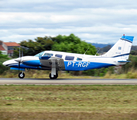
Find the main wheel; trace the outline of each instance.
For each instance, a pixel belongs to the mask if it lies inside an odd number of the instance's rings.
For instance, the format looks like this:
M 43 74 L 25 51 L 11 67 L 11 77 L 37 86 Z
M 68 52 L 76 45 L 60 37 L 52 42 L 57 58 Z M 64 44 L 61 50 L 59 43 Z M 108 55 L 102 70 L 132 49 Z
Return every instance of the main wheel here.
M 18 76 L 21 80 L 22 79 L 25 77 L 25 73 L 21 72 L 18 74 Z
M 50 79 L 57 79 L 58 75 L 59 74 L 54 75 L 54 77 L 51 76 L 51 72 L 49 75 Z

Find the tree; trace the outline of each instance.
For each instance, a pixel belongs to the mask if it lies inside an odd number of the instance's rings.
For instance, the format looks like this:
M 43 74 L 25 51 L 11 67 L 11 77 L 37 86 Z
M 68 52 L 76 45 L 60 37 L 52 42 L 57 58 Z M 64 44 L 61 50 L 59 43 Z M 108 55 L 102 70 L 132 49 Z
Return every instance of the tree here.
M 84 54 L 86 51 L 86 54 L 88 54 L 92 55 L 96 53 L 96 48 L 90 44 L 86 43 L 85 41 L 81 41 L 80 38 L 79 38 L 73 34 L 68 35 L 70 36 L 65 36 L 59 35 L 55 37 L 46 37 L 48 36 L 42 37 L 38 37 L 34 40 L 36 41 L 29 40 L 27 41 L 23 41 L 19 44 L 24 47 L 22 48 L 21 49 L 20 47 L 20 51 L 23 51 L 23 54 L 24 56 L 29 55 L 34 55 L 40 52 L 47 50 L 63 51 L 66 52 L 77 53 Z M 14 50 L 14 58 L 19 56 L 19 49 L 19 48 L 16 48 L 15 52 Z
M 23 51 L 23 54 L 24 56 L 29 55 L 34 55 L 40 52 L 47 50 L 51 50 L 52 46 L 54 43 L 51 38 L 46 36 L 47 37 L 41 38 L 43 37 L 38 37 L 34 40 L 36 41 L 31 40 L 25 41 L 23 41 L 19 44 L 23 47 L 20 48 L 20 51 Z M 18 48 L 15 50 L 14 51 L 13 57 L 18 57 L 19 55 L 19 48 Z
M 137 55 L 137 50 L 132 50 L 130 54 L 133 55 Z
M 131 55 L 130 54 L 129 59 L 130 62 L 125 64 L 125 65 L 122 66 L 122 68 L 123 72 L 128 72 L 129 69 L 137 69 L 137 56 L 133 55 Z
M 80 38 L 79 38 L 73 34 L 68 35 L 70 36 L 63 36 L 59 35 L 53 39 L 55 42 L 53 46 L 52 45 L 52 50 L 57 51 L 69 52 L 73 53 L 77 53 L 84 54 L 86 51 L 86 54 L 94 55 L 96 52 L 96 48 L 90 44 L 86 43 L 85 41 L 81 41 Z
M 9 69 L 9 68 L 5 66 L 4 67 L 2 63 L 7 60 L 9 60 L 8 56 L 7 55 L 3 55 L 1 51 L 0 52 L 0 73 L 1 75 L 4 71 Z

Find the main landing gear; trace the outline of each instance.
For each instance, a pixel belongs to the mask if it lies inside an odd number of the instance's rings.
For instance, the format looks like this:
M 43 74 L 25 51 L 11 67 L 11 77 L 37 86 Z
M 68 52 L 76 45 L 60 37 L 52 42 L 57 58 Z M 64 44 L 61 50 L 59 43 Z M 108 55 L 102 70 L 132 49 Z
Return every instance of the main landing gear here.
M 25 73 L 24 72 L 20 72 L 18 75 L 19 78 L 22 79 L 25 77 Z

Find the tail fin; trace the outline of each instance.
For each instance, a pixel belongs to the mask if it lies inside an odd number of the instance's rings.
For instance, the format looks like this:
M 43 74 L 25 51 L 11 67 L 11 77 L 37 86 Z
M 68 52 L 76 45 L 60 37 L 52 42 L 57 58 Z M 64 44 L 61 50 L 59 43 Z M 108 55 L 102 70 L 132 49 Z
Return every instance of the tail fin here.
M 108 52 L 101 56 L 108 57 L 119 57 L 127 60 L 129 57 L 130 52 L 132 44 L 134 37 L 135 36 L 127 36 L 123 35 L 122 38 L 120 38 L 117 42 Z

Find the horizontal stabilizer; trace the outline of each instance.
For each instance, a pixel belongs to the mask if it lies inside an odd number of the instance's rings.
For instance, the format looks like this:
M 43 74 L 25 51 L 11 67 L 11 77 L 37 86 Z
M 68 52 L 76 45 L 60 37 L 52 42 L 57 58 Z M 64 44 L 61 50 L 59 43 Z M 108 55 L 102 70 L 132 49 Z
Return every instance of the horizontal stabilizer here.
M 127 63 L 131 61 L 129 61 L 117 61 L 121 63 Z

